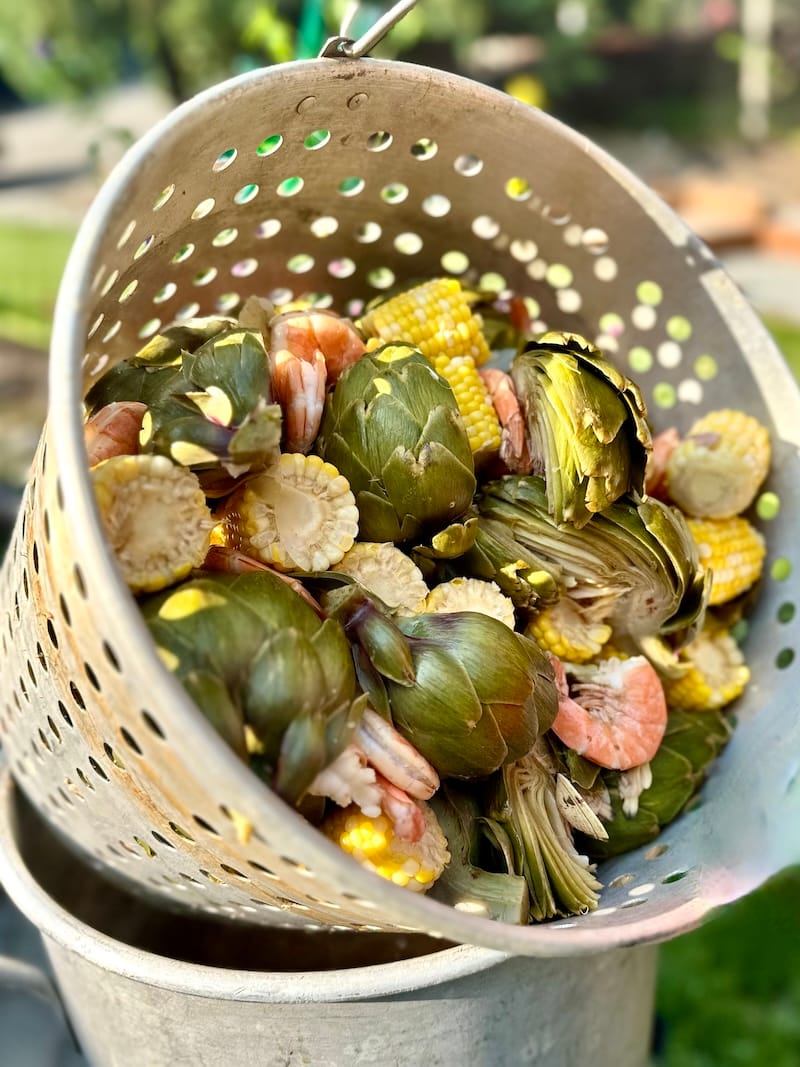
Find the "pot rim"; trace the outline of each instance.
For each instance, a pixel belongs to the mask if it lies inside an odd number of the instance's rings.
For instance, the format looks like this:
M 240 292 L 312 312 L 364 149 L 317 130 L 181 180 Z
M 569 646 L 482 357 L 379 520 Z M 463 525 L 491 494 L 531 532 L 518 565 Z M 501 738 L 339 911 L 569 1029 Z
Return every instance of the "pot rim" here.
M 510 958 L 510 953 L 469 945 L 460 945 L 423 956 L 387 963 L 352 968 L 309 972 L 263 972 L 220 968 L 171 959 L 121 942 L 89 926 L 55 901 L 32 875 L 19 850 L 15 826 L 18 789 L 6 767 L 0 775 L 0 883 L 19 910 L 36 926 L 41 935 L 98 967 L 135 981 L 177 993 L 216 999 L 273 1003 L 315 1003 L 365 1000 L 431 987 L 490 969 Z

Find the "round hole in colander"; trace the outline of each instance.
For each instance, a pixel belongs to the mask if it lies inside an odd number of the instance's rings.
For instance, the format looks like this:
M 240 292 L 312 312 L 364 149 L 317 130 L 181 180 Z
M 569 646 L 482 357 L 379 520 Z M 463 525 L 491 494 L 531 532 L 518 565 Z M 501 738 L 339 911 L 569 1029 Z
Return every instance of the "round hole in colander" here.
M 1 703 L 4 748 L 27 793 L 59 830 L 116 876 L 175 906 L 271 923 L 413 929 L 520 953 L 569 954 L 667 936 L 696 923 L 711 905 L 746 891 L 773 869 L 798 820 L 799 790 L 789 788 L 800 748 L 793 704 L 796 634 L 784 605 L 797 602 L 796 547 L 786 508 L 767 508 L 768 573 L 746 641 L 755 684 L 737 709 L 740 726 L 704 789 L 703 803 L 664 831 L 657 844 L 603 865 L 601 908 L 567 922 L 518 929 L 459 912 L 381 881 L 349 860 L 242 768 L 161 665 L 107 550 L 94 509 L 82 445 L 80 398 L 93 379 L 172 319 L 230 309 L 251 293 L 287 299 L 312 293 L 314 302 L 354 313 L 386 285 L 441 272 L 526 293 L 539 329 L 570 328 L 596 341 L 641 384 L 656 427 L 685 426 L 710 407 L 743 406 L 767 423 L 774 435 L 776 463 L 768 490 L 779 501 L 797 498 L 800 406 L 793 382 L 753 312 L 707 251 L 654 195 L 580 136 L 493 90 L 433 71 L 383 61 L 298 63 L 242 76 L 185 104 L 136 145 L 104 187 L 89 214 L 64 276 L 54 331 L 48 466 L 41 449 L 16 535 L 0 578 L 4 676 L 13 680 Z

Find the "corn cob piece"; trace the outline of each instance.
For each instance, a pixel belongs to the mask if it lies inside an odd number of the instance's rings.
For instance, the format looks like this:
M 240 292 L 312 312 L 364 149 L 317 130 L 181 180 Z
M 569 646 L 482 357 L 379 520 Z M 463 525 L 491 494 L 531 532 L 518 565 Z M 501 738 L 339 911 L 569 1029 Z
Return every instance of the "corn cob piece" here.
M 472 311 L 458 280 L 438 277 L 387 300 L 370 311 L 361 319 L 359 325 L 366 334 L 379 337 L 385 342 L 404 341 L 413 344 L 451 386 L 464 421 L 473 454 L 477 457 L 496 453 L 500 445 L 501 434 L 499 421 L 486 387 L 476 369 L 489 359 L 490 352 L 483 335 L 481 318 Z
M 722 708 L 741 695 L 750 679 L 750 672 L 739 647 L 726 628 L 707 627 L 681 651 L 680 660 L 689 664 L 688 670 L 674 678 L 661 678 L 669 707 L 690 711 L 705 712 Z
M 279 570 L 322 571 L 339 562 L 354 543 L 358 528 L 358 512 L 348 482 L 333 465 L 314 455 L 286 453 L 281 455 L 277 463 L 246 483 L 232 495 L 224 507 L 215 536 L 216 541 L 244 551 Z
M 202 564 L 209 546 L 210 534 L 214 524 L 196 475 L 187 469 L 176 465 L 164 456 L 148 454 L 114 456 L 101 462 L 90 470 L 102 522 L 128 587 L 135 593 L 155 592 L 179 581 Z
M 399 615 L 410 615 L 420 611 L 429 591 L 419 569 L 409 557 L 392 543 L 358 542 L 350 549 L 336 566 L 337 570 L 355 579 L 365 590 L 374 594 L 393 612 Z
M 583 663 L 599 655 L 612 633 L 611 627 L 603 623 L 594 623 L 586 620 L 573 600 L 565 595 L 553 605 L 539 612 L 531 618 L 525 629 L 526 634 L 535 640 L 541 648 L 566 661 L 574 663 Z
M 667 486 L 670 498 L 686 513 L 699 518 L 728 518 L 741 513 L 750 506 L 769 469 L 771 451 L 768 430 L 753 417 L 737 410 L 722 409 L 710 412 L 694 424 L 687 435 L 674 449 L 667 463 Z
M 334 810 L 321 824 L 322 831 L 362 865 L 398 885 L 419 892 L 425 892 L 441 874 L 450 859 L 446 840 L 433 810 L 423 802 L 417 802 L 424 813 L 425 827 L 423 835 L 417 842 L 402 838 L 395 833 L 390 819 L 384 813 L 374 818 L 366 816 L 355 806 Z
M 420 611 L 428 613 L 448 613 L 469 611 L 489 615 L 514 630 L 515 626 L 514 604 L 509 597 L 505 596 L 494 582 L 477 579 L 460 577 L 436 586 L 428 595 Z
M 712 573 L 711 588 L 709 603 L 712 607 L 727 602 L 752 586 L 761 575 L 765 553 L 764 540 L 761 533 L 740 516 L 724 519 L 688 519 L 687 524 L 698 549 L 700 563 L 705 570 Z

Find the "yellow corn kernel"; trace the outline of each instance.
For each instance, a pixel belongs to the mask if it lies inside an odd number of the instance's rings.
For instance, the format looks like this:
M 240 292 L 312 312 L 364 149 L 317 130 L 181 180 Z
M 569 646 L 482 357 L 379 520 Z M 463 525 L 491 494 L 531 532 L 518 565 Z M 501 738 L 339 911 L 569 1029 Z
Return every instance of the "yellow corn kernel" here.
M 687 514 L 707 518 L 727 518 L 741 513 L 749 507 L 769 470 L 771 451 L 769 434 L 766 428 L 753 417 L 739 410 L 721 409 L 710 412 L 695 422 L 684 439 L 679 442 L 670 456 L 667 466 L 667 485 L 670 498 Z
M 422 611 L 428 588 L 419 569 L 409 557 L 392 543 L 357 542 L 336 565 L 337 571 L 349 575 L 365 589 L 376 596 L 393 612 L 399 615 L 411 615 Z
M 473 312 L 458 280 L 450 278 L 435 278 L 390 298 L 366 313 L 358 323 L 367 334 L 380 337 L 384 342 L 405 341 L 412 344 L 430 361 L 443 352 L 451 357 L 470 356 L 479 367 L 489 359 L 490 352 L 482 332 L 482 319 Z
M 201 566 L 208 550 L 210 534 L 214 524 L 196 474 L 163 456 L 144 453 L 110 457 L 91 468 L 91 476 L 102 523 L 126 583 L 133 593 L 156 592 L 185 578 L 193 568 Z
M 499 450 L 501 439 L 501 430 L 497 414 L 473 358 L 469 356 L 451 357 L 443 353 L 433 359 L 433 365 L 438 374 L 447 381 L 451 388 L 465 425 L 472 453 L 477 458 L 495 453 Z
M 687 524 L 698 549 L 699 560 L 704 570 L 712 574 L 709 604 L 713 606 L 727 602 L 750 588 L 761 575 L 765 553 L 764 539 L 758 530 L 740 516 L 724 519 L 688 519 Z
M 739 696 L 749 682 L 750 673 L 739 647 L 726 628 L 712 627 L 705 629 L 680 652 L 680 661 L 689 665 L 688 670 L 674 678 L 661 678 L 669 707 L 698 712 L 709 711 L 724 707 Z
M 418 611 L 428 613 L 449 613 L 467 611 L 476 612 L 490 616 L 501 622 L 511 630 L 515 629 L 515 614 L 514 605 L 510 598 L 503 594 L 495 583 L 481 579 L 458 577 L 450 581 L 439 584 L 429 593 Z
M 368 312 L 358 323 L 364 332 L 385 342 L 402 341 L 412 344 L 430 361 L 440 375 L 450 384 L 466 426 L 473 454 L 480 455 L 496 453 L 500 444 L 500 426 L 495 410 L 477 368 L 488 360 L 490 353 L 482 331 L 482 320 L 472 310 L 458 280 L 438 277 L 393 297 Z
M 446 840 L 432 809 L 423 802 L 417 801 L 425 816 L 425 831 L 419 841 L 406 840 L 395 833 L 390 819 L 384 814 L 374 817 L 365 816 L 355 805 L 336 809 L 324 819 L 321 827 L 324 833 L 361 864 L 386 879 L 417 892 L 424 892 L 439 876 L 450 859 Z
M 358 513 L 349 484 L 333 465 L 314 455 L 284 453 L 272 467 L 248 481 L 228 499 L 214 535 L 230 547 L 237 548 L 280 570 L 322 571 L 339 562 L 354 543 L 358 528 Z
M 599 655 L 611 636 L 611 627 L 603 623 L 594 623 L 586 620 L 575 603 L 565 595 L 552 606 L 544 609 L 531 618 L 524 631 L 543 649 L 563 660 L 575 663 L 583 663 Z

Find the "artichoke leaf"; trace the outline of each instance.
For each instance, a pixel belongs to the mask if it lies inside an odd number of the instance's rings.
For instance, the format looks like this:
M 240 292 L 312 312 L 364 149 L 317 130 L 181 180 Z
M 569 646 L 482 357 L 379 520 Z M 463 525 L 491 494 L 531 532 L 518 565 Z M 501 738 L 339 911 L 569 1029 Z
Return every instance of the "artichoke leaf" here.
M 251 665 L 246 685 L 242 694 L 245 716 L 268 755 L 276 756 L 282 735 L 296 716 L 306 716 L 328 701 L 325 673 L 314 646 L 294 628 L 286 628 L 275 633 L 264 642 Z
M 528 893 L 525 879 L 513 873 L 493 872 L 482 869 L 476 862 L 476 854 L 478 850 L 480 811 L 477 801 L 465 790 L 455 788 L 452 783 L 445 783 L 429 802 L 447 839 L 451 859 L 430 893 L 434 898 L 472 914 L 479 914 L 498 921 L 524 924 L 528 917 Z
M 218 389 L 225 393 L 232 408 L 232 422 L 239 425 L 251 411 L 258 399 L 270 399 L 269 361 L 262 337 L 256 331 L 234 328 L 214 336 L 193 353 L 184 356 L 184 366 L 190 380 L 203 390 Z
M 416 685 L 404 688 L 388 680 L 387 687 L 395 726 L 437 770 L 442 777 L 472 778 L 485 776 L 500 766 L 507 756 L 507 746 L 493 717 L 482 707 L 466 669 L 443 650 L 428 642 L 417 640 L 411 645 L 416 675 Z
M 244 727 L 244 720 L 241 708 L 233 699 L 223 679 L 218 675 L 206 670 L 197 669 L 188 672 L 182 676 L 181 681 L 188 694 L 207 719 L 225 741 L 241 759 L 245 759 L 247 752 Z

